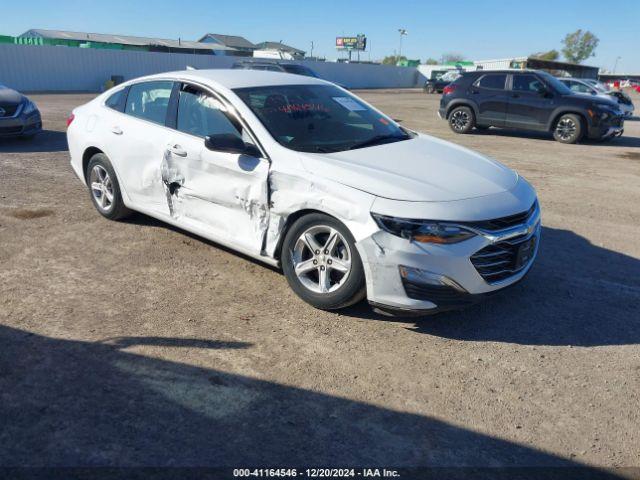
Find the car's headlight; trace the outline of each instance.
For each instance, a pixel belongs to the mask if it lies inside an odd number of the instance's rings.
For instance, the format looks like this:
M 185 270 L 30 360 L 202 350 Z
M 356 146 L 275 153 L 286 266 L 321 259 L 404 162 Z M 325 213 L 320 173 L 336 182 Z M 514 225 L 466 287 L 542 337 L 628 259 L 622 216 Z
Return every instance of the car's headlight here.
M 36 106 L 31 100 L 27 99 L 25 99 L 25 101 L 23 109 L 23 113 L 25 114 L 29 114 L 34 112 L 38 110 Z
M 599 116 L 604 120 L 612 116 L 620 115 L 620 112 L 615 107 L 607 106 L 609 105 L 594 104 L 589 112 L 591 116 Z
M 438 221 L 405 219 L 372 213 L 374 219 L 380 228 L 387 232 L 397 236 L 421 243 L 450 244 L 461 242 L 476 235 L 475 233 L 460 226 Z

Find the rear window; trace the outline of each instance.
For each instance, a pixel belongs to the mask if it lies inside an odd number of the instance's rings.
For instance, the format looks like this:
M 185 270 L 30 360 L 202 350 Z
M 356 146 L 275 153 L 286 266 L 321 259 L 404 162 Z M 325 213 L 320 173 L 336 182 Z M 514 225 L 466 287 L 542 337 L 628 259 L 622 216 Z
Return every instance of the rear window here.
M 481 77 L 476 85 L 482 88 L 495 89 L 504 89 L 507 75 L 505 74 L 488 74 Z
M 127 87 L 112 94 L 105 102 L 106 106 L 115 110 L 122 112 L 124 111 L 126 97 Z
M 169 81 L 157 81 L 137 84 L 131 86 L 127 98 L 125 112 L 126 114 L 153 122 L 159 124 L 164 125 L 166 120 L 169 100 L 173 86 L 173 82 Z

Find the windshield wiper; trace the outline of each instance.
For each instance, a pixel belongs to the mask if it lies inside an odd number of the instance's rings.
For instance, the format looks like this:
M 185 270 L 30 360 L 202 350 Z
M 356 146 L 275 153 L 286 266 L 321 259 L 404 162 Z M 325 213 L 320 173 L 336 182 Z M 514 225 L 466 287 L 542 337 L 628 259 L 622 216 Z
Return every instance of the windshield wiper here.
M 350 150 L 387 143 L 389 143 L 392 141 L 397 141 L 404 140 L 410 138 L 410 135 L 404 134 L 406 135 L 377 135 L 366 140 L 361 142 L 356 143 L 350 146 L 349 149 Z

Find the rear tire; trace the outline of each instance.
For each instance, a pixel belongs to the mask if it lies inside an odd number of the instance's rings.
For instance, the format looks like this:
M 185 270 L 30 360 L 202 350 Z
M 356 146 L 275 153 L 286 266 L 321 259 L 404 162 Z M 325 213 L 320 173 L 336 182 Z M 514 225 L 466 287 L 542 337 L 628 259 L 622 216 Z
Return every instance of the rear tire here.
M 581 117 L 575 114 L 563 114 L 558 120 L 554 128 L 553 135 L 555 140 L 561 143 L 570 144 L 574 144 L 580 141 L 584 133 L 584 125 Z
M 298 218 L 288 231 L 283 242 L 281 258 L 283 271 L 292 290 L 303 300 L 316 308 L 324 310 L 334 310 L 350 306 L 365 298 L 366 294 L 364 270 L 354 239 L 347 227 L 336 219 L 324 214 L 314 213 Z
M 464 134 L 468 133 L 475 127 L 475 117 L 473 111 L 468 106 L 459 106 L 461 107 L 456 107 L 449 113 L 448 122 L 450 127 L 455 133 Z
M 133 212 L 126 207 L 123 201 L 118 181 L 114 170 L 107 156 L 102 153 L 96 153 L 89 161 L 85 175 L 89 189 L 90 196 L 95 208 L 104 217 L 111 220 L 119 220 L 125 218 Z

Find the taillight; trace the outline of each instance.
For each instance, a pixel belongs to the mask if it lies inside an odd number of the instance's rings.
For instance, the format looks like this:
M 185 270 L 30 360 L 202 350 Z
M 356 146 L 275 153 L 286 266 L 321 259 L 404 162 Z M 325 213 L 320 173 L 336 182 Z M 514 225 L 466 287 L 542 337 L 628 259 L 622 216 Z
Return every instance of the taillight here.
M 72 112 L 67 119 L 67 127 L 69 127 L 75 118 L 75 116 Z
M 448 85 L 444 87 L 443 92 L 444 95 L 450 94 L 454 92 L 456 88 L 456 86 L 454 85 Z

